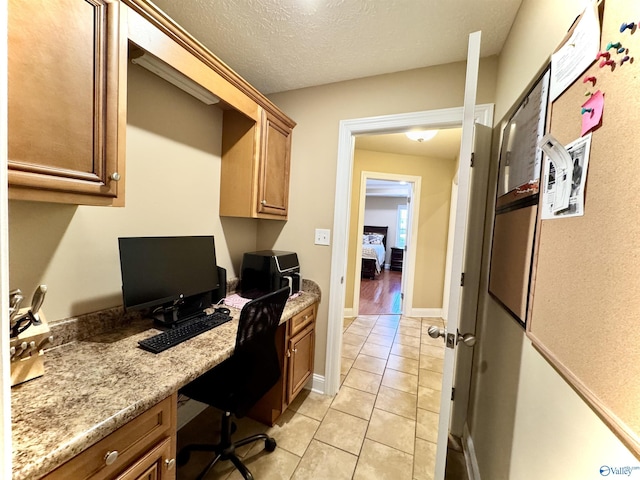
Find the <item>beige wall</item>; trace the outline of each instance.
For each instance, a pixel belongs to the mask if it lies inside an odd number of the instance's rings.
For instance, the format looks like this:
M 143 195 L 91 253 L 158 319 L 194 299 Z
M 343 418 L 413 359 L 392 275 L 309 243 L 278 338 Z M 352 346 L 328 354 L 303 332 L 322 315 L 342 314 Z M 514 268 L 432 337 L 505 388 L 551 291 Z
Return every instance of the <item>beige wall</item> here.
M 51 320 L 64 318 L 122 304 L 120 272 L 117 241 L 118 236 L 215 234 L 218 264 L 229 269 L 229 276 L 233 278 L 238 270 L 242 252 L 256 249 L 256 221 L 241 219 L 222 219 L 218 216 L 222 114 L 216 107 L 209 107 L 139 67 L 130 65 L 127 139 L 126 206 L 122 208 L 59 205 L 55 204 L 11 201 L 9 205 L 10 245 L 10 288 L 20 288 L 27 293 L 27 301 L 38 283 L 48 284 L 48 293 L 43 307 L 46 317 Z
M 298 251 L 303 276 L 316 280 L 324 295 L 318 313 L 315 366 L 316 373 L 324 375 L 328 315 L 328 301 L 331 255 L 331 247 L 313 245 L 315 227 L 333 229 L 333 222 L 337 161 L 339 120 L 457 107 L 463 105 L 465 62 L 427 68 L 275 94 L 269 97 L 298 123 L 293 135 L 289 221 L 285 224 L 262 221 L 258 230 L 258 244 L 275 242 L 277 248 Z M 478 97 L 478 103 L 493 103 L 497 61 L 494 56 L 481 61 Z
M 362 171 L 401 174 L 421 177 L 421 195 L 417 225 L 418 237 L 416 255 L 414 285 L 414 299 L 412 308 L 442 308 L 443 288 L 451 190 L 456 164 L 455 160 L 448 160 L 361 150 L 355 150 L 354 158 L 350 220 L 348 264 L 347 268 L 345 308 L 353 308 L 353 293 L 355 268 L 358 261 L 355 255 L 358 242 L 362 239 L 357 229 Z
M 468 419 L 470 432 L 476 451 L 481 478 L 531 480 L 545 478 L 590 479 L 600 478 L 599 467 L 604 464 L 613 466 L 638 465 L 637 461 L 585 403 L 533 347 L 520 326 L 487 293 L 488 266 L 485 252 L 477 334 L 480 340 L 475 350 L 471 400 Z M 584 2 L 576 0 L 561 2 L 553 0 L 524 0 L 499 61 L 496 98 L 497 125 L 544 65 L 575 17 L 581 12 Z M 493 211 L 497 170 L 497 137 L 494 143 L 489 209 Z M 485 249 L 489 248 L 492 222 L 491 216 L 485 226 Z

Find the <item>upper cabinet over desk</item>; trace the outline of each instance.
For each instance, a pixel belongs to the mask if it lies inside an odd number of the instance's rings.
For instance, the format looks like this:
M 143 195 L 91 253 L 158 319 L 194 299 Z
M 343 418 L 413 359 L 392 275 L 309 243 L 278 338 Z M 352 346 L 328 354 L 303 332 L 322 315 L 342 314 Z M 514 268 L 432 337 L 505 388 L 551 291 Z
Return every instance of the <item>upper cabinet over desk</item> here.
M 155 6 L 143 0 L 60 0 L 56 2 L 29 2 L 10 0 L 9 17 L 9 176 L 10 198 L 79 204 L 124 206 L 124 163 L 126 120 L 126 83 L 128 51 L 138 55 L 147 52 L 181 76 L 207 90 L 220 99 L 216 107 L 224 110 L 220 202 L 220 215 L 256 218 L 287 219 L 291 133 L 295 123 L 267 99 Z
M 119 4 L 108 1 L 67 0 L 54 2 L 10 0 L 8 7 L 8 173 L 10 198 L 84 204 L 110 205 L 122 200 L 123 186 L 119 181 L 124 175 L 124 157 L 121 143 L 124 139 L 126 96 L 126 77 L 119 78 L 122 52 L 119 43 Z

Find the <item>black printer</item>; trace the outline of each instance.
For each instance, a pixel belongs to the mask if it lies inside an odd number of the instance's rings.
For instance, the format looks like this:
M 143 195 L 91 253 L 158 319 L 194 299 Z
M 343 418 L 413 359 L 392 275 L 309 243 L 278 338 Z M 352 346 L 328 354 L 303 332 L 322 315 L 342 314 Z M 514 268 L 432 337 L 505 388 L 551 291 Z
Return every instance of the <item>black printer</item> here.
M 244 253 L 241 269 L 240 289 L 242 297 L 249 298 L 256 298 L 267 293 L 277 290 L 285 286 L 289 287 L 290 295 L 296 293 L 300 290 L 300 268 L 297 254 L 293 252 L 268 250 Z

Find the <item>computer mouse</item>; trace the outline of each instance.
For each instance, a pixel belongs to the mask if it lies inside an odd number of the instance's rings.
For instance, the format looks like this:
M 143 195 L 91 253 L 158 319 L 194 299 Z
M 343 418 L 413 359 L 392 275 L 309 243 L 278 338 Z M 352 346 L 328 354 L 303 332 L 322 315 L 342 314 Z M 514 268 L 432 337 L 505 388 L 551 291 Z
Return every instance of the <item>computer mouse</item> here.
M 225 307 L 220 307 L 215 309 L 215 312 L 217 312 L 228 315 L 230 314 L 230 309 L 229 309 Z

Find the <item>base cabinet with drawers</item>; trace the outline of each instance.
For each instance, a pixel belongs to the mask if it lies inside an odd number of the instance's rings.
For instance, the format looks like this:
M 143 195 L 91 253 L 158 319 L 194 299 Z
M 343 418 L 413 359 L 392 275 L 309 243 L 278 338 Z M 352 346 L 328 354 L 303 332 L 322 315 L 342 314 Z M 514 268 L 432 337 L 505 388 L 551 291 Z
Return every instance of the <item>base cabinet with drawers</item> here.
M 176 476 L 175 454 L 176 450 L 177 394 L 172 394 L 100 441 L 45 476 L 45 480 L 175 480 Z
M 249 415 L 253 418 L 269 425 L 273 425 L 304 387 L 313 374 L 315 347 L 315 323 L 318 303 L 314 303 L 284 323 L 280 325 L 276 334 L 276 339 L 282 375 L 280 380 L 261 400 L 252 410 Z

